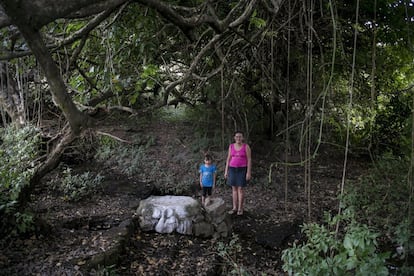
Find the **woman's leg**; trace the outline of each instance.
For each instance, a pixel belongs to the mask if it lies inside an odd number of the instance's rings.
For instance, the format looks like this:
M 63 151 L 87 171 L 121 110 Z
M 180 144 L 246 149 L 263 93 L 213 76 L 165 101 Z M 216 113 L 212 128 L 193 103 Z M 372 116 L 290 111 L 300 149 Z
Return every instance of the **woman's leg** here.
M 242 214 L 243 212 L 244 195 L 244 191 L 243 187 L 237 187 L 238 206 L 238 210 L 239 214 Z
M 238 209 L 238 187 L 232 186 L 232 196 L 233 206 L 232 210 L 235 211 L 239 210 Z

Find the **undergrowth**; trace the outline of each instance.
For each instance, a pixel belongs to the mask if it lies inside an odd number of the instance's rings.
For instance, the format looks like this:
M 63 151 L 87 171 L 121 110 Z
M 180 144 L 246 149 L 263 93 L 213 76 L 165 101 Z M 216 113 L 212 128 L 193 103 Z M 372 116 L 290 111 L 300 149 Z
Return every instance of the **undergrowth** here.
M 339 215 L 332 217 L 326 214 L 325 219 L 326 224 L 309 223 L 304 225 L 302 230 L 306 236 L 306 241 L 302 244 L 293 244 L 293 247 L 284 250 L 282 255 L 283 269 L 291 275 L 384 275 L 388 275 L 388 271 L 385 263 L 388 253 L 377 253 L 378 245 L 377 241 L 378 235 L 366 225 L 357 222 L 351 209 L 346 209 L 343 215 Z M 338 221 L 344 228 L 338 233 L 334 230 Z
M 217 245 L 217 251 L 223 262 L 222 265 L 222 275 L 236 275 L 249 276 L 250 274 L 243 266 L 239 264 L 240 255 L 242 251 L 242 246 L 239 239 L 238 235 L 233 233 L 231 239 L 227 242 L 219 241 Z
M 0 220 L 1 224 L 0 231 L 3 235 L 12 234 L 23 234 L 33 230 L 33 217 L 31 213 L 21 210 L 17 210 L 18 200 L 20 193 L 25 186 L 29 184 L 30 179 L 34 172 L 35 165 L 34 161 L 39 152 L 40 142 L 40 138 L 39 131 L 34 127 L 29 125 L 22 128 L 18 128 L 12 125 L 5 128 L 0 128 Z
M 374 167 L 356 181 L 347 183 L 344 197 L 340 200 L 344 208 L 344 213 L 333 217 L 327 216 L 324 224 L 309 223 L 303 226 L 303 231 L 306 235 L 306 240 L 300 245 L 296 244 L 283 252 L 283 269 L 290 274 L 301 275 L 389 275 L 388 267 L 398 267 L 397 271 L 402 275 L 412 275 L 414 271 L 411 261 L 414 255 L 414 226 L 412 214 L 409 210 L 412 206 L 412 185 L 408 176 L 410 160 L 386 154 L 376 163 Z M 337 233 L 333 228 L 338 222 L 342 226 Z
M 62 176 L 57 177 L 54 181 L 53 180 L 55 189 L 63 193 L 63 198 L 68 201 L 76 202 L 81 200 L 85 198 L 102 190 L 102 182 L 104 178 L 100 173 L 96 174 L 89 172 L 85 172 L 78 174 L 74 173 L 72 169 L 68 167 L 63 168 Z
M 155 144 L 154 138 L 149 135 L 146 139 L 136 138 L 136 143 L 131 145 L 122 144 L 107 137 L 103 137 L 100 142 L 100 145 L 95 156 L 97 161 L 102 162 L 111 167 L 115 167 L 123 174 L 129 177 L 145 183 L 153 183 L 160 194 L 173 194 L 177 195 L 187 193 L 193 179 L 185 178 L 178 181 L 172 172 L 163 167 L 163 164 L 158 160 L 154 159 L 148 151 L 149 148 Z M 174 161 L 174 155 L 170 157 L 171 162 Z
M 343 199 L 343 203 L 354 208 L 358 221 L 376 229 L 380 233 L 385 244 L 393 248 L 393 253 L 392 258 L 399 263 L 402 262 L 401 272 L 407 275 L 414 272 L 414 266 L 409 260 L 414 258 L 414 224 L 412 211 L 413 205 L 412 199 L 413 193 L 411 181 L 409 177 L 410 165 L 410 159 L 386 154 L 376 162 L 374 167 L 358 180 L 351 183 L 347 186 L 346 195 Z

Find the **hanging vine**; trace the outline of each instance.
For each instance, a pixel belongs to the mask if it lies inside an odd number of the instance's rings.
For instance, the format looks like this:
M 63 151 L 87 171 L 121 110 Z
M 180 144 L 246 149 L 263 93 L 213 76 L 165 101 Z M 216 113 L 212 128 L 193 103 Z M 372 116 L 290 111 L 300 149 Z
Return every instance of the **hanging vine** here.
M 411 147 L 410 166 L 408 176 L 407 178 L 408 182 L 409 191 L 408 202 L 407 222 L 408 222 L 407 232 L 407 237 L 413 237 L 413 230 L 412 226 L 414 223 L 413 210 L 414 186 L 414 90 L 411 86 L 412 104 L 412 115 L 411 122 L 412 120 L 411 131 Z M 409 26 L 406 20 L 407 32 L 407 39 L 409 44 L 413 49 L 411 42 L 411 35 Z M 405 7 L 405 12 L 406 18 L 409 18 L 408 13 L 408 4 L 406 0 L 404 7 Z M 409 259 L 409 254 L 405 254 L 405 264 L 408 265 Z M 414 250 L 414 248 L 408 246 L 407 250 Z
M 288 185 L 289 165 L 288 167 L 290 148 L 290 141 L 289 143 L 290 138 L 289 125 L 290 127 L 289 121 L 290 99 L 290 68 L 291 34 L 291 24 L 292 8 L 289 0 L 288 9 L 288 36 L 287 55 L 286 78 L 286 96 L 285 105 L 286 113 L 285 126 L 286 124 L 285 133 L 285 156 L 284 175 L 285 173 L 284 182 L 284 206 L 285 212 L 287 212 L 288 194 Z
M 340 196 L 342 197 L 344 193 L 345 182 L 346 178 L 347 166 L 349 149 L 349 145 L 351 116 L 351 112 L 353 104 L 354 77 L 355 75 L 355 63 L 357 48 L 358 27 L 359 19 L 359 0 L 357 0 L 356 7 L 356 16 L 354 30 L 353 52 L 352 61 L 352 69 L 349 84 L 348 92 L 349 96 L 347 114 L 347 120 L 346 137 L 344 157 L 342 177 L 340 188 Z M 338 211 L 338 215 L 342 214 L 342 209 L 341 204 L 339 204 Z M 336 234 L 339 230 L 339 220 L 336 226 Z

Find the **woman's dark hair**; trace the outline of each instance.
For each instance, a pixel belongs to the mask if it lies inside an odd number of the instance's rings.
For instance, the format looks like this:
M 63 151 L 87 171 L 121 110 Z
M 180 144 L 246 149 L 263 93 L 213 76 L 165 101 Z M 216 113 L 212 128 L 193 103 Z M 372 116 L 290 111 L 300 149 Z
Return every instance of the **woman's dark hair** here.
M 236 130 L 235 132 L 234 130 L 233 136 L 234 136 L 239 133 L 240 135 L 241 133 L 244 137 L 244 132 L 240 130 Z

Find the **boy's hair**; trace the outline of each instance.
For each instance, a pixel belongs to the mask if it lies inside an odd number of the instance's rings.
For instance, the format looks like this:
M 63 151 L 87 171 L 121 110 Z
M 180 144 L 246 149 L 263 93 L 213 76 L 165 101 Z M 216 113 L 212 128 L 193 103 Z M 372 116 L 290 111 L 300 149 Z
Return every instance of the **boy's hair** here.
M 212 160 L 212 156 L 209 154 L 205 154 L 204 157 L 205 160 L 207 160 L 211 161 Z

